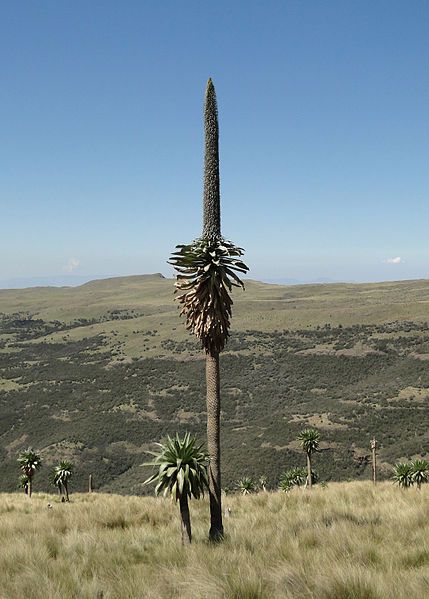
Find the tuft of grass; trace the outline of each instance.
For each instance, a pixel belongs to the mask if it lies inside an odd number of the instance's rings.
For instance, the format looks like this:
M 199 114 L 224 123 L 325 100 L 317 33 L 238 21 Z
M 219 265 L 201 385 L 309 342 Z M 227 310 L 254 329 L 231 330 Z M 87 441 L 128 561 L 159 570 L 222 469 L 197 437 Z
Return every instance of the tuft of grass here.
M 194 542 L 188 549 L 181 546 L 178 507 L 169 500 L 97 494 L 74 494 L 71 504 L 61 504 L 56 497 L 36 493 L 31 500 L 20 494 L 0 494 L 0 599 L 141 599 L 177 598 L 214 599 L 385 599 L 405 599 L 429 596 L 429 485 L 404 492 L 387 482 L 375 486 L 368 482 L 347 483 L 332 483 L 325 489 L 315 487 L 311 494 L 301 489 L 288 494 L 277 492 L 227 497 L 226 504 L 232 511 L 226 522 L 226 538 L 223 544 L 213 546 L 206 541 L 209 516 L 208 501 L 191 502 Z

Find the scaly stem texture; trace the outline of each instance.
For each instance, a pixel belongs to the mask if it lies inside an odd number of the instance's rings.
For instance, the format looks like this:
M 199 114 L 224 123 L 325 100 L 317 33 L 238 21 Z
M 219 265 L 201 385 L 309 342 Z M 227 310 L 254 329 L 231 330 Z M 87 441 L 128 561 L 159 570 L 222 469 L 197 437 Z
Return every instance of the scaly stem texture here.
M 307 455 L 307 473 L 308 487 L 311 491 L 312 487 L 312 476 L 311 457 L 311 453 L 308 452 Z
M 182 493 L 179 500 L 180 507 L 181 527 L 181 531 L 182 545 L 190 545 L 192 540 L 191 525 L 188 498 L 186 494 Z
M 207 443 L 210 459 L 208 471 L 211 524 L 209 535 L 210 540 L 215 541 L 219 541 L 223 536 L 222 510 L 221 503 L 221 482 L 220 459 L 220 379 L 219 354 L 206 354 L 206 373 L 207 395 Z

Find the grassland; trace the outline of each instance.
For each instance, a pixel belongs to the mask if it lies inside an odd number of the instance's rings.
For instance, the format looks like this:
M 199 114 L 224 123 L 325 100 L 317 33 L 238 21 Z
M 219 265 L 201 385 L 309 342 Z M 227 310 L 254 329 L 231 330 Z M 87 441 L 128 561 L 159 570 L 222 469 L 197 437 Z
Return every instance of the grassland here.
M 178 315 L 177 305 L 173 301 L 173 281 L 157 274 L 98 280 L 73 288 L 34 288 L 15 290 L 0 290 L 0 313 L 28 313 L 47 322 L 58 321 L 71 324 L 83 319 L 97 321 L 72 327 L 63 334 L 59 332 L 46 335 L 46 342 L 60 340 L 65 336 L 68 340 L 75 341 L 101 334 L 107 336 L 109 347 L 120 348 L 123 355 L 141 357 L 143 348 L 142 338 L 146 331 L 156 330 L 158 334 L 144 349 L 144 357 L 155 357 L 169 352 L 160 344 L 164 340 L 182 341 L 189 338 Z M 246 292 L 235 292 L 233 329 L 237 331 L 255 330 L 266 333 L 287 329 L 297 330 L 322 326 L 328 323 L 332 326 L 373 325 L 396 321 L 426 322 L 429 317 L 429 280 L 423 280 L 366 284 L 329 284 L 288 286 L 270 285 L 250 280 L 246 284 Z M 135 330 L 139 330 L 139 337 L 132 336 Z
M 262 493 L 244 497 L 235 495 L 225 497 L 224 503 L 232 512 L 225 520 L 227 536 L 221 547 L 207 544 L 208 503 L 204 501 L 191 503 L 194 542 L 188 550 L 181 547 L 177 506 L 169 500 L 98 494 L 74 494 L 70 504 L 61 504 L 55 496 L 36 494 L 31 500 L 15 493 L 0 495 L 0 599 L 144 599 L 167 598 L 220 599 L 292 598 L 297 599 L 415 599 L 429 596 L 429 488 L 401 490 L 386 482 L 374 487 L 368 482 L 331 483 L 325 488 L 315 487 L 312 492 L 296 489 L 289 493 Z
M 283 470 L 306 462 L 295 441 L 302 426 L 316 426 L 321 432 L 322 444 L 314 466 L 322 480 L 342 480 L 370 477 L 369 439 L 375 434 L 380 443 L 379 462 L 381 477 L 389 477 L 395 460 L 429 456 L 429 280 L 361 285 L 311 285 L 284 287 L 248 281 L 245 292 L 236 292 L 232 335 L 222 358 L 222 447 L 224 459 L 223 482 L 229 489 L 239 477 L 267 475 L 274 489 Z M 45 465 L 35 480 L 36 489 L 48 491 L 48 472 L 54 461 L 66 457 L 77 463 L 74 488 L 85 491 L 89 472 L 98 491 L 140 494 L 146 490 L 140 485 L 146 474 L 141 465 L 151 444 L 167 434 L 188 430 L 204 439 L 205 417 L 204 361 L 198 343 L 187 334 L 173 299 L 173 281 L 156 275 L 95 281 L 76 288 L 46 288 L 0 291 L 0 491 L 16 490 L 18 452 L 30 443 L 41 452 Z

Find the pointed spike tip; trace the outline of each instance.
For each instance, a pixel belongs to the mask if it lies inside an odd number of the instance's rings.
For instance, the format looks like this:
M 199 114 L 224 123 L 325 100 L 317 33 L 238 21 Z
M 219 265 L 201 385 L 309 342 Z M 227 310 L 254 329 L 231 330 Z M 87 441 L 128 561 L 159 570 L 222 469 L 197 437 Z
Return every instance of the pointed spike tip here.
M 207 82 L 206 91 L 207 94 L 210 91 L 214 91 L 214 85 L 213 81 L 210 76 Z

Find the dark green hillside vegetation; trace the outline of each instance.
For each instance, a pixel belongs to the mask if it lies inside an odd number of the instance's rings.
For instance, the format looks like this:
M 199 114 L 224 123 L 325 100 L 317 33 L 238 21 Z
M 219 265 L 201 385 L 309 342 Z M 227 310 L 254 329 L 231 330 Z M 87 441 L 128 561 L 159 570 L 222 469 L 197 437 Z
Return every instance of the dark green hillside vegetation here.
M 268 476 L 268 486 L 276 487 L 283 472 L 293 467 L 306 467 L 306 458 L 296 439 L 304 428 L 315 428 L 322 434 L 314 465 L 321 480 L 371 477 L 370 440 L 374 434 L 379 442 L 378 461 L 380 478 L 390 478 L 394 463 L 429 457 L 429 281 L 392 284 L 279 287 L 248 281 L 246 295 L 235 294 L 235 324 L 222 359 L 223 486 L 233 488 L 239 478 Z M 189 432 L 204 439 L 205 423 L 204 360 L 198 342 L 183 331 L 172 297 L 172 281 L 156 276 L 99 281 L 73 289 L 35 289 L 0 292 L 0 491 L 18 490 L 17 456 L 31 445 L 40 454 L 43 465 L 34 480 L 34 491 L 49 489 L 49 472 L 61 459 L 74 462 L 73 491 L 85 491 L 88 486 L 88 474 L 93 473 L 95 489 L 125 493 L 151 492 L 140 484 L 151 472 L 141 466 L 152 443 L 170 434 Z

